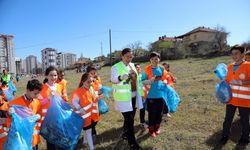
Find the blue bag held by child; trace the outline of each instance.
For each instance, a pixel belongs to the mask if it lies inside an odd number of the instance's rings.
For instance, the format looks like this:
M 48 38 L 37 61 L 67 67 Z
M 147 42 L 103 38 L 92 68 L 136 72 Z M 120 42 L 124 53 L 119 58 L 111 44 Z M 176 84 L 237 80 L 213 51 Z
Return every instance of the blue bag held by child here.
M 221 64 L 218 64 L 215 70 L 214 71 L 214 72 L 216 75 L 220 80 L 224 80 L 227 74 L 228 70 L 227 69 L 227 65 L 223 63 L 219 63 Z
M 158 87 L 159 89 L 164 91 L 164 93 L 163 98 L 168 108 L 169 112 L 173 113 L 177 111 L 177 108 L 179 104 L 180 100 L 180 99 L 177 93 L 171 86 L 167 85 L 162 82 L 158 82 Z
M 231 88 L 229 84 L 227 82 L 223 81 L 222 82 L 216 85 L 216 97 L 218 101 L 222 103 L 226 103 L 229 102 L 230 98 L 231 100 L 232 95 Z
M 102 86 L 100 89 L 104 95 L 108 98 L 110 97 L 109 92 L 112 92 L 113 90 L 113 89 L 108 87 Z
M 13 91 L 9 86 L 8 88 L 5 92 L 4 90 L 4 95 L 6 98 L 8 102 L 9 102 L 14 99 Z
M 104 114 L 108 112 L 108 107 L 106 102 L 102 99 L 98 99 L 98 106 L 99 112 L 100 114 Z
M 17 105 L 13 105 L 9 108 L 14 110 L 14 112 L 12 114 L 12 119 L 10 129 L 8 133 L 8 136 L 3 149 L 6 150 L 32 150 L 32 139 L 34 128 L 36 121 L 41 117 L 38 115 L 34 115 L 31 109 L 29 109 L 29 108 Z
M 11 80 L 8 82 L 8 87 L 14 92 L 18 91 L 17 90 L 15 86 Z
M 68 103 L 67 103 L 60 97 L 53 95 L 52 98 L 49 109 L 48 108 L 47 113 L 41 126 L 41 130 L 40 133 L 47 141 L 60 147 L 68 150 L 69 149 L 74 149 L 77 144 L 82 128 L 84 124 L 84 120 L 79 115 L 75 113 Z

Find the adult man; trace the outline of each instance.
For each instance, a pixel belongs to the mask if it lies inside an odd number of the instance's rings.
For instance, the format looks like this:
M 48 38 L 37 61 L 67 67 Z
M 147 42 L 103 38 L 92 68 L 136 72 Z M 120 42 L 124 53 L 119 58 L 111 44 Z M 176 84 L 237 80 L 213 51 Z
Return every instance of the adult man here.
M 8 71 L 4 69 L 3 72 L 3 73 L 0 80 L 2 81 L 0 82 L 6 81 L 8 83 L 9 82 L 11 78 L 10 74 L 8 74 Z
M 121 112 L 124 118 L 124 122 L 123 129 L 124 130 L 123 137 L 125 139 L 127 139 L 131 149 L 136 150 L 141 149 L 141 148 L 136 141 L 134 133 L 134 119 L 136 108 L 136 107 L 140 109 L 143 107 L 142 102 L 143 90 L 135 67 L 133 63 L 131 63 L 133 57 L 131 49 L 127 48 L 124 48 L 121 53 L 122 57 L 122 61 L 119 62 L 112 66 L 111 73 L 111 81 L 113 84 L 112 86 L 114 90 L 113 92 L 113 96 L 115 101 L 115 109 Z

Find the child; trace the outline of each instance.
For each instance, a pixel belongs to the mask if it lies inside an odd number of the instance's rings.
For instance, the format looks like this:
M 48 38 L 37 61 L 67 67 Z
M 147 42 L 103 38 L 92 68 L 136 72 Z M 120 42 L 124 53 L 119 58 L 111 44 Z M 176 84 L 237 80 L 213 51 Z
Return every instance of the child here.
M 140 109 L 140 122 L 142 127 L 147 128 L 148 128 L 148 126 L 146 122 L 145 121 L 145 107 L 144 107 Z M 138 76 L 140 79 L 141 81 L 141 79 L 142 74 L 140 73 L 142 73 L 141 68 L 139 64 L 135 64 L 135 67 L 137 71 L 138 75 Z M 145 103 L 145 101 L 144 97 L 143 100 L 144 102 L 142 103 Z
M 77 113 L 83 118 L 85 123 L 83 128 L 84 132 L 84 138 L 86 138 L 90 150 L 93 150 L 94 148 L 92 133 L 92 128 L 96 126 L 97 122 L 99 121 L 98 102 L 96 95 L 93 88 L 91 86 L 91 82 L 92 82 L 89 74 L 87 73 L 86 73 L 82 75 L 81 80 L 79 84 L 79 86 L 70 96 L 70 102 L 73 106 Z
M 18 105 L 30 108 L 33 112 L 34 114 L 38 114 L 41 115 L 41 104 L 39 100 L 37 98 L 39 93 L 42 89 L 42 84 L 37 80 L 36 79 L 28 81 L 25 94 L 17 98 L 16 98 L 9 102 L 4 104 L 5 106 L 4 105 L 5 110 L 8 110 L 10 106 L 14 105 Z M 33 137 L 32 142 L 33 150 L 38 150 L 38 145 L 40 142 L 40 137 L 39 133 L 41 124 L 41 120 L 38 120 L 38 121 L 34 128 Z M 6 122 L 6 128 L 10 128 L 11 118 L 12 117 L 8 116 Z M 7 138 L 7 133 L 5 137 L 0 138 L 0 142 L 2 147 L 4 142 Z
M 52 97 L 54 95 L 62 97 L 62 93 L 63 93 L 61 85 L 57 84 L 56 82 L 58 77 L 57 70 L 55 67 L 51 66 L 46 69 L 45 74 L 46 78 L 44 79 L 42 91 L 40 93 L 38 97 L 41 102 L 42 106 L 42 116 L 41 120 L 43 121 L 45 116 L 46 116 L 47 110 L 49 108 Z M 53 150 L 57 148 L 55 144 L 52 144 L 47 141 L 47 149 L 49 150 Z
M 156 137 L 156 135 L 160 134 L 160 126 L 162 119 L 163 110 L 164 106 L 164 102 L 163 95 L 164 95 L 163 91 L 159 90 L 159 86 L 158 88 L 159 83 L 163 83 L 166 84 L 168 83 L 167 78 L 168 78 L 167 73 L 161 65 L 160 67 L 160 54 L 156 52 L 152 52 L 150 55 L 150 65 L 146 66 L 142 75 L 142 80 L 150 81 L 147 83 L 150 85 L 150 89 L 148 93 L 147 100 L 148 117 L 149 121 L 149 135 L 152 137 Z
M 62 96 L 65 101 L 68 101 L 67 90 L 67 80 L 64 79 L 65 74 L 64 70 L 59 70 L 58 73 L 58 78 L 56 82 L 57 83 L 61 85 L 62 87 Z
M 250 63 L 243 60 L 244 56 L 244 47 L 242 47 L 237 45 L 232 47 L 230 51 L 232 59 L 233 59 L 234 63 L 228 65 L 228 72 L 225 81 L 230 84 L 232 92 L 232 96 L 231 100 L 227 103 L 226 108 L 226 112 L 224 121 L 223 126 L 222 138 L 221 138 L 219 143 L 223 145 L 227 143 L 229 137 L 230 131 L 231 126 L 236 109 L 238 108 L 240 116 L 240 122 L 242 127 L 240 140 L 238 142 L 239 145 L 247 145 L 249 142 L 250 127 L 249 123 L 250 107 L 250 89 L 249 91 L 250 85 L 249 81 L 250 79 Z
M 250 50 L 248 51 L 246 51 L 245 56 L 245 61 L 250 62 Z
M 174 87 L 175 82 L 176 84 L 176 79 L 175 78 L 170 71 L 170 64 L 168 63 L 164 63 L 162 64 L 163 66 L 166 70 L 169 76 L 168 82 L 170 83 L 168 83 L 173 89 Z

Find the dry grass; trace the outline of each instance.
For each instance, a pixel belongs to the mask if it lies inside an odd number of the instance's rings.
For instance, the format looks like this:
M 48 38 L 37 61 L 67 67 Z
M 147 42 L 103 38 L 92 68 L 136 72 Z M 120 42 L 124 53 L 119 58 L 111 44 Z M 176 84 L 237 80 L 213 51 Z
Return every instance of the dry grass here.
M 235 117 L 235 121 L 232 126 L 232 133 L 229 142 L 223 147 L 218 146 L 217 144 L 220 137 L 225 110 L 225 105 L 218 103 L 215 97 L 215 85 L 218 81 L 213 72 L 213 70 L 218 63 L 224 63 L 228 64 L 230 61 L 230 57 L 217 57 L 219 58 L 207 59 L 186 59 L 174 61 L 169 61 L 171 66 L 171 70 L 177 79 L 176 90 L 179 94 L 181 99 L 181 102 L 177 112 L 169 119 L 164 118 L 161 129 L 162 129 L 162 133 L 156 138 L 150 138 L 145 130 L 141 129 L 139 126 L 139 114 L 137 110 L 135 125 L 137 140 L 144 149 L 168 149 L 172 150 L 193 149 L 242 149 L 242 147 L 237 147 L 236 145 L 240 132 L 240 126 L 237 114 Z M 113 103 L 112 99 L 107 100 L 109 107 L 109 112 L 101 117 L 101 119 L 97 126 L 98 135 L 95 141 L 95 145 L 96 149 L 118 149 L 116 150 L 128 149 L 127 143 L 120 138 L 122 129 L 121 129 L 123 122 L 121 114 L 113 109 Z M 80 79 L 81 75 L 74 72 L 66 72 L 66 78 L 69 82 L 68 91 L 70 93 L 76 88 Z M 99 73 L 103 81 L 103 85 L 107 86 L 111 86 L 109 81 L 110 75 L 110 67 L 104 67 Z M 27 81 L 27 77 L 18 83 L 18 90 L 17 95 L 24 93 L 25 86 Z M 45 149 L 45 142 L 43 142 L 39 145 L 39 149 Z M 78 149 L 85 149 L 81 147 L 82 135 L 78 146 Z M 249 145 L 246 149 L 250 149 Z M 142 64 L 144 67 L 146 64 Z

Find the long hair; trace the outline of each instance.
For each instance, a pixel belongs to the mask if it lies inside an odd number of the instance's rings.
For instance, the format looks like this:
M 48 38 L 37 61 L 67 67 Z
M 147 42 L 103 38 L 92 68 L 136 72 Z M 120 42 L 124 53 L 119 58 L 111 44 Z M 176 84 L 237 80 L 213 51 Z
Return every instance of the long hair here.
M 78 87 L 80 87 L 78 88 L 82 87 L 84 82 L 88 79 L 89 75 L 88 73 L 84 73 L 82 76 Z
M 48 76 L 51 71 L 56 71 L 58 74 L 58 70 L 53 66 L 49 66 L 46 70 L 45 72 L 45 76 Z M 46 77 L 43 82 L 44 84 L 48 82 L 48 79 Z

